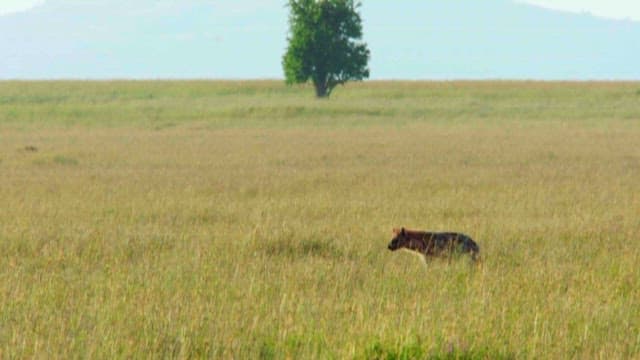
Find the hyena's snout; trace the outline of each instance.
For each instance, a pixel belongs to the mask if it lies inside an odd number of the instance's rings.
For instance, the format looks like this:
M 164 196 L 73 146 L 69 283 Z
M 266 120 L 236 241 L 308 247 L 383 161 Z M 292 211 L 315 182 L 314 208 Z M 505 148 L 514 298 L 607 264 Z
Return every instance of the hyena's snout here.
M 388 245 L 388 249 L 392 251 L 396 249 L 395 242 L 395 240 L 392 240 Z
M 388 249 L 392 251 L 393 251 L 397 250 L 400 246 L 400 241 L 398 238 L 394 238 L 388 245 Z

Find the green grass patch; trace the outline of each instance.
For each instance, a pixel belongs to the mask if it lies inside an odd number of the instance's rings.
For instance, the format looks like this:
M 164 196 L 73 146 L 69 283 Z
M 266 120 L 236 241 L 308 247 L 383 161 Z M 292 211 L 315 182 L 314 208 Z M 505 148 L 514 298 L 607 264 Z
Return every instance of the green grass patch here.
M 482 347 L 474 349 L 462 349 L 450 343 L 445 346 L 441 345 L 432 350 L 428 350 L 427 345 L 418 340 L 414 340 L 409 342 L 398 345 L 394 345 L 384 344 L 378 341 L 374 342 L 368 346 L 361 355 L 356 357 L 356 359 L 378 360 L 418 360 L 422 359 L 435 360 L 486 360 L 490 359 L 501 360 L 507 360 L 516 359 L 515 355 L 511 353 L 494 350 L 487 347 Z
M 80 164 L 78 163 L 80 162 L 76 159 L 71 157 L 61 155 L 57 155 L 53 157 L 53 162 L 60 165 L 68 165 L 72 166 Z

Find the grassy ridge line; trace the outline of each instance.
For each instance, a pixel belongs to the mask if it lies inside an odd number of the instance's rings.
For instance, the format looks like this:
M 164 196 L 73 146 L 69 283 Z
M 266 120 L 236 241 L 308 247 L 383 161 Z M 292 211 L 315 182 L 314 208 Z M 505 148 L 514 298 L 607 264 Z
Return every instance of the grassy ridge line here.
M 0 125 L 20 128 L 45 126 L 68 127 L 77 125 L 93 127 L 109 127 L 130 126 L 159 129 L 187 124 L 198 124 L 214 128 L 253 127 L 292 127 L 396 125 L 406 123 L 440 123 L 446 125 L 476 121 L 505 123 L 512 119 L 531 121 L 576 121 L 600 124 L 605 119 L 634 120 L 636 116 L 639 83 L 573 82 L 380 82 L 355 83 L 338 89 L 331 101 L 313 101 L 309 87 L 287 87 L 276 81 L 51 81 L 47 82 L 0 82 Z
M 629 84 L 519 84 L 463 83 L 458 87 L 445 83 L 366 83 L 339 89 L 336 98 L 324 103 L 275 83 L 109 83 L 118 98 L 103 107 L 125 118 L 137 113 L 148 102 L 133 93 L 149 86 L 175 114 L 175 124 L 157 131 L 153 120 L 105 123 L 91 116 L 75 123 L 49 117 L 24 126 L 20 121 L 2 123 L 0 135 L 0 323 L 0 357 L 105 358 L 157 357 L 276 358 L 337 358 L 463 354 L 478 358 L 634 358 L 640 354 L 640 274 L 637 265 L 640 253 L 633 239 L 639 234 L 640 123 L 626 115 L 640 112 Z M 466 262 L 424 264 L 414 257 L 385 250 L 392 226 L 467 231 L 482 245 L 483 267 L 471 269 Z M 215 84 L 222 95 L 207 95 L 205 100 L 238 108 L 251 104 L 285 108 L 297 103 L 318 110 L 284 119 L 273 118 L 268 111 L 225 123 L 217 118 L 193 121 L 190 93 L 203 94 Z M 81 83 L 58 94 L 46 84 L 28 83 L 14 93 L 98 97 L 94 83 Z M 359 106 L 382 107 L 381 102 L 399 115 L 381 121 L 371 114 L 347 113 Z M 423 110 L 429 106 L 442 108 L 443 113 L 468 112 L 453 124 Z M 23 105 L 18 115 L 30 118 L 30 107 L 43 106 L 56 115 L 55 105 Z M 483 115 L 461 107 L 467 100 L 487 109 Z M 276 96 L 254 90 L 263 86 L 286 92 Z

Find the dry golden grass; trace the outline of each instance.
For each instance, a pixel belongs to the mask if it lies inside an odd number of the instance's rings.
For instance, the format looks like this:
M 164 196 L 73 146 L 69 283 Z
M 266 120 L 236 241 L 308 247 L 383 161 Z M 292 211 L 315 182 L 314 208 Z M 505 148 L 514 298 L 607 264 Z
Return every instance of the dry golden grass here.
M 340 87 L 330 101 L 316 101 L 309 88 L 287 88 L 276 82 L 47 82 L 31 83 L 5 82 L 0 86 L 0 358 L 339 358 L 467 356 L 471 358 L 632 358 L 640 356 L 640 133 L 640 98 L 637 83 L 377 82 Z M 395 226 L 467 232 L 480 244 L 483 263 L 476 268 L 467 261 L 424 263 L 410 254 L 385 249 Z

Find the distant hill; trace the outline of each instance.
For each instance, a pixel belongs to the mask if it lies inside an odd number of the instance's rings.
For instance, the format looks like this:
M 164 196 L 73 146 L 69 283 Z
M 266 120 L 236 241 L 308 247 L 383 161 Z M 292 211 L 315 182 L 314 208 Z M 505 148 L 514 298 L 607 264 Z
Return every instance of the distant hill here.
M 608 20 L 587 15 L 553 11 L 509 1 L 492 0 L 484 1 L 424 1 L 412 0 L 400 2 L 402 6 L 395 9 L 380 2 L 371 2 L 367 11 L 389 15 L 365 21 L 373 55 L 372 67 L 383 77 L 403 77 L 404 67 L 409 68 L 414 76 L 421 78 L 501 78 L 578 79 L 588 78 L 607 79 L 640 79 L 640 22 Z
M 216 4 L 199 0 L 166 1 L 142 0 L 95 0 L 90 2 L 66 0 L 49 0 L 46 4 L 25 12 L 0 17 L 0 78 L 282 78 L 281 57 L 286 45 L 287 11 L 281 0 L 230 1 Z M 601 19 L 585 14 L 575 14 L 547 10 L 506 0 L 478 0 L 439 1 L 405 0 L 400 2 L 382 1 L 365 1 L 362 10 L 365 38 L 372 52 L 371 78 L 433 79 L 488 78 L 533 79 L 640 79 L 640 22 Z

